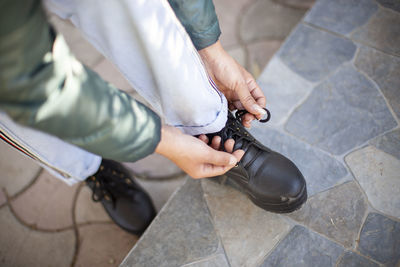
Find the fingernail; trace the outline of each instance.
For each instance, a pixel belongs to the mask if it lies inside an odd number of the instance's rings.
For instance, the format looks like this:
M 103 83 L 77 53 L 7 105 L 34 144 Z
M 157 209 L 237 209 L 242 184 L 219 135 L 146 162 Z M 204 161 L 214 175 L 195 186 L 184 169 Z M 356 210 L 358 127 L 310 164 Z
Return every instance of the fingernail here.
M 256 111 L 257 109 L 257 112 L 261 114 L 263 117 L 267 115 L 267 112 L 262 108 L 258 105 L 256 104 L 254 104 L 253 107 Z
M 229 165 L 234 165 L 238 162 L 237 161 L 235 157 L 231 157 L 230 160 Z

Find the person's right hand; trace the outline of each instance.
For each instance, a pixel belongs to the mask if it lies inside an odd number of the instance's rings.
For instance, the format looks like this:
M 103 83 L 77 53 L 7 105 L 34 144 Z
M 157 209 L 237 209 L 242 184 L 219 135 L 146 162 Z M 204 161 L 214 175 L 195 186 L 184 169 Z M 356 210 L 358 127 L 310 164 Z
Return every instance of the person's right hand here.
M 233 140 L 230 140 L 225 143 L 226 150 L 232 153 L 218 151 L 220 139 L 217 138 L 213 139 L 211 147 L 207 145 L 207 138 L 203 135 L 199 138 L 184 134 L 175 127 L 163 125 L 161 132 L 161 140 L 156 149 L 155 152 L 168 158 L 189 175 L 194 178 L 201 178 L 217 176 L 223 174 L 233 167 L 240 160 L 244 153 L 243 150 L 232 151 L 233 147 Z

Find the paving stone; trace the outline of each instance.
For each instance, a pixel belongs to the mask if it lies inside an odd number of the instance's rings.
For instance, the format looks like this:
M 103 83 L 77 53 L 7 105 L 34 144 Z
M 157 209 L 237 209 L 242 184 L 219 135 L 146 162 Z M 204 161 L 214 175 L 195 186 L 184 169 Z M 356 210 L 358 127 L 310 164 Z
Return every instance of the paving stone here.
M 19 192 L 27 186 L 35 177 L 38 173 L 40 169 L 39 165 L 34 161 L 16 150 L 6 143 L 0 140 L 0 168 L 1 172 L 0 177 L 0 188 L 5 188 L 8 194 L 12 196 Z
M 269 40 L 267 41 L 261 41 L 252 43 L 247 46 L 249 54 L 249 60 L 250 64 L 249 69 L 255 78 L 257 78 L 260 76 L 261 72 L 265 67 L 272 57 L 282 44 L 282 41 L 276 40 Z
M 152 178 L 160 178 L 164 177 L 173 176 L 183 171 L 171 161 L 163 156 L 154 153 L 138 161 L 134 162 L 128 162 L 124 163 L 124 166 L 131 170 L 135 173 L 146 176 L 150 179 Z
M 138 240 L 137 236 L 127 233 L 117 226 L 112 224 L 98 224 L 94 225 L 79 227 L 80 247 L 76 262 L 74 266 L 80 267 L 91 266 L 95 266 L 99 267 L 106 266 L 118 266 L 119 264 Z
M 377 0 L 377 2 L 384 6 L 384 7 L 392 9 L 398 12 L 400 12 L 400 2 L 397 0 Z
M 37 182 L 26 191 L 11 202 L 13 208 L 20 218 L 29 224 L 31 224 L 41 229 L 59 229 L 72 226 L 72 205 L 74 192 L 76 191 L 77 186 L 69 186 L 64 183 L 47 172 L 43 172 L 38 179 Z
M 356 46 L 351 41 L 311 27 L 300 23 L 295 30 L 286 40 L 282 46 L 278 54 L 285 64 L 291 69 L 308 80 L 316 82 L 321 80 L 329 74 L 333 72 L 341 65 L 345 62 L 350 61 L 353 57 L 356 50 Z
M 165 204 L 171 196 L 186 180 L 187 176 L 185 177 L 155 181 L 138 179 L 136 180 L 149 194 L 157 211 L 160 211 Z
M 351 179 L 342 163 L 325 153 L 311 146 L 288 135 L 269 128 L 263 128 L 253 127 L 250 131 L 260 142 L 274 150 L 281 153 L 291 159 L 301 171 L 307 182 L 307 187 L 308 195 L 310 196 L 330 188 L 337 184 L 345 181 Z
M 216 230 L 221 238 L 228 259 L 232 267 L 239 266 L 256 266 L 263 258 L 289 230 L 290 226 L 279 216 L 275 214 L 267 212 L 254 205 L 246 196 L 230 187 L 218 184 L 209 180 L 202 180 L 202 184 L 206 201 L 211 212 Z
M 120 266 L 178 266 L 198 260 L 217 252 L 219 248 L 219 241 L 214 229 L 207 206 L 203 198 L 203 192 L 199 180 L 188 179 L 187 181 L 168 203 L 158 215 L 143 235 L 135 247 L 128 255 Z
M 370 141 L 370 144 L 381 150 L 382 150 L 387 153 L 390 154 L 400 160 L 400 129 L 399 129 L 389 132 Z
M 234 1 L 228 0 L 214 0 L 213 3 L 214 3 L 219 22 L 222 33 L 220 37 L 221 44 L 225 47 L 231 46 L 239 44 L 237 33 L 237 25 L 244 8 L 254 0 L 238 0 Z
M 307 22 L 329 30 L 335 32 L 345 35 L 351 32 L 355 29 L 365 24 L 368 20 L 378 9 L 378 5 L 372 0 L 337 0 L 333 1 L 329 0 L 319 0 L 307 15 L 304 20 Z
M 290 32 L 295 25 L 300 21 L 304 14 L 305 10 L 293 8 L 279 4 L 271 0 L 258 0 L 247 9 L 244 14 L 240 26 L 240 34 L 242 39 L 246 42 L 263 39 L 276 40 L 283 40 Z
M 3 207 L 0 211 L 0 228 L 2 229 L 0 232 L 0 266 L 28 266 L 32 267 L 61 266 L 70 266 L 73 258 L 74 250 L 74 243 L 75 243 L 73 230 L 69 230 L 61 232 L 48 233 L 33 231 L 19 224 L 19 223 L 13 216 L 7 207 Z
M 362 149 L 355 151 L 344 158 L 361 186 L 366 193 L 369 200 L 372 206 L 382 212 L 395 217 L 400 218 L 400 160 L 397 159 L 386 153 L 379 150 L 371 146 L 369 146 Z
M 107 214 L 100 202 L 94 202 L 92 199 L 92 191 L 85 185 L 80 191 L 77 200 L 76 204 L 75 217 L 78 224 L 82 223 L 95 222 L 107 222 L 111 221 L 110 217 Z
M 0 194 L 0 206 L 1 206 L 5 203 L 6 203 L 7 200 L 5 195 L 3 191 L 1 189 Z
M 385 97 L 388 102 L 393 109 L 399 119 L 400 119 L 400 58 L 385 54 L 381 52 L 374 49 L 362 46 L 359 51 L 356 58 L 355 62 L 355 66 L 360 70 L 367 75 L 377 83 Z
M 224 254 L 217 254 L 217 255 L 212 257 L 208 257 L 207 259 L 184 265 L 184 266 L 181 267 L 228 267 L 230 266 Z
M 356 30 L 351 34 L 351 38 L 362 43 L 382 50 L 386 52 L 395 54 L 400 55 L 400 27 L 396 26 L 400 24 L 400 13 L 396 12 L 392 10 L 380 8 L 370 20 L 364 25 Z
M 134 91 L 132 87 L 122 74 L 119 71 L 109 60 L 105 59 L 104 59 L 96 65 L 93 69 L 96 72 L 100 75 L 103 79 L 112 84 L 119 89 L 123 90 L 127 92 L 131 92 Z
M 387 107 L 385 102 L 381 95 L 375 86 L 364 76 L 356 71 L 352 66 L 346 65 L 326 81 L 315 88 L 309 97 L 292 115 L 287 122 L 286 127 L 288 131 L 312 144 L 317 146 L 336 155 L 340 155 L 382 133 L 395 127 L 397 124 Z
M 355 245 L 363 220 L 367 208 L 367 204 L 363 197 L 363 194 L 355 183 L 356 182 L 350 182 L 314 196 L 299 210 L 289 215 L 290 217 L 317 232 L 324 235 L 346 247 L 351 248 Z
M 326 239 L 319 235 L 301 226 L 295 226 L 289 234 L 285 238 L 267 258 L 261 266 L 263 267 L 272 266 L 283 266 L 288 267 L 293 266 L 297 267 L 302 266 L 323 266 L 325 267 L 334 266 L 338 258 L 343 253 L 343 248 L 335 243 Z
M 237 62 L 245 68 L 246 68 L 246 54 L 243 48 L 239 47 L 234 48 L 228 49 L 227 50 L 228 54 L 234 58 Z
M 267 106 L 271 113 L 272 114 L 271 119 L 268 123 L 272 125 L 279 125 L 284 123 L 293 109 L 297 107 L 300 102 L 310 93 L 314 84 L 306 80 L 287 67 L 279 58 L 275 56 L 272 59 L 261 75 L 257 80 L 267 99 Z
M 289 6 L 295 8 L 304 9 L 306 10 L 311 8 L 315 2 L 315 0 L 276 0 L 274 1 L 280 3 L 278 4 Z
M 342 256 L 338 262 L 337 267 L 378 267 L 379 265 L 374 262 L 370 260 L 351 251 L 346 251 L 343 256 Z
M 368 216 L 360 234 L 360 238 L 358 250 L 363 254 L 372 258 L 388 266 L 399 266 L 400 262 L 400 223 L 392 220 L 382 215 L 375 213 L 370 213 Z

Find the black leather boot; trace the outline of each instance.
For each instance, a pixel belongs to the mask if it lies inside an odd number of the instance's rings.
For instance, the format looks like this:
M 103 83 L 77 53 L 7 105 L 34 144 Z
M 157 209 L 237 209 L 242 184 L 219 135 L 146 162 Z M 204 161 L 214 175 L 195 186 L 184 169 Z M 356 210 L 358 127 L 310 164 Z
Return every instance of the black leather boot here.
M 110 160 L 103 159 L 100 167 L 97 173 L 86 179 L 86 183 L 93 190 L 92 199 L 97 202 L 101 202 L 106 211 L 113 221 L 124 230 L 134 234 L 140 234 L 144 231 L 154 218 L 156 213 L 152 202 L 149 196 L 134 180 L 127 169 L 120 163 Z
M 215 135 L 220 136 L 222 140 L 221 145 L 230 138 L 235 140 L 234 150 L 243 149 L 245 153 L 241 160 L 236 166 L 226 173 L 227 178 L 242 191 L 246 193 L 253 203 L 265 210 L 278 213 L 288 213 L 300 208 L 303 203 L 307 200 L 307 192 L 305 179 L 294 163 L 282 155 L 266 147 L 256 140 L 243 126 L 241 122 L 241 118 L 247 111 L 238 111 L 234 116 L 228 111 L 228 119 L 225 127 L 220 132 L 213 134 L 207 136 L 211 139 Z M 263 121 L 268 122 L 269 118 Z

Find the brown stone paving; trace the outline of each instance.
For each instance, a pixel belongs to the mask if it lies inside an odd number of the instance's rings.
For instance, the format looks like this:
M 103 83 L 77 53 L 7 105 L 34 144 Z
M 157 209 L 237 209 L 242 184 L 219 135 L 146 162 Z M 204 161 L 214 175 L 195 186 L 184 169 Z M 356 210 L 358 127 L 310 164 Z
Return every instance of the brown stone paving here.
M 4 144 L 0 142 L 0 229 L 0 266 L 117 266 L 137 241 L 138 237 L 127 233 L 112 223 L 100 204 L 92 202 L 90 189 L 83 185 L 67 186 L 43 170 L 31 160 L 23 156 Z M 257 42 L 243 40 L 239 31 L 243 13 L 251 11 L 252 6 L 260 2 L 256 0 L 214 0 L 222 31 L 221 42 L 232 56 L 257 77 L 273 54 L 279 47 L 283 38 L 268 39 L 262 34 L 256 38 Z M 169 197 L 185 180 L 176 166 L 167 160 L 155 156 L 127 166 L 141 177 L 139 181 L 153 198 L 156 207 L 159 211 Z M 64 36 L 72 51 L 83 63 L 91 67 L 105 79 L 138 98 L 137 94 L 114 66 L 93 48 L 70 23 L 50 14 L 50 20 Z M 284 2 L 281 6 L 290 5 L 297 1 L 287 0 L 275 0 L 274 5 Z M 302 0 L 301 3 L 308 5 L 313 0 Z M 268 15 L 268 10 L 263 11 Z

